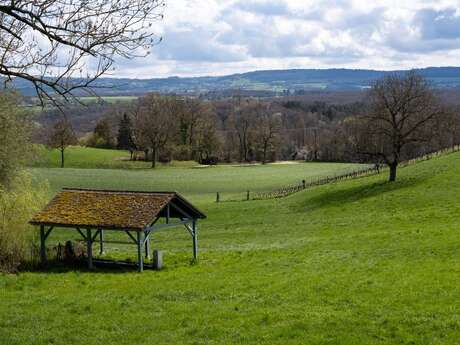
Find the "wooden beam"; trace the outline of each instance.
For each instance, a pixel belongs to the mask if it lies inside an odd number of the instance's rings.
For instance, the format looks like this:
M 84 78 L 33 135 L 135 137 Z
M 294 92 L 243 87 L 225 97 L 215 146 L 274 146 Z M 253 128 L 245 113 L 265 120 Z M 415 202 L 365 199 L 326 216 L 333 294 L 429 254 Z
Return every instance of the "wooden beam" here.
M 141 231 L 137 231 L 137 247 L 138 265 L 138 272 L 143 272 L 143 265 L 142 246 L 142 233 Z
M 194 231 L 192 227 L 191 228 L 188 224 L 184 224 L 185 227 L 193 238 L 193 235 Z
M 183 220 L 166 224 L 160 224 L 149 227 L 148 227 L 144 230 L 149 232 L 155 232 L 162 229 L 172 227 L 190 223 L 194 221 L 191 219 L 186 219 L 184 220 Z
M 51 226 L 45 234 L 45 241 L 47 239 L 51 232 L 54 228 L 54 226 Z
M 100 230 L 96 230 L 95 234 L 92 236 L 91 241 L 93 243 L 94 243 L 96 239 L 100 232 Z
M 123 241 L 109 240 L 105 240 L 104 238 L 103 243 L 118 244 L 133 245 L 137 244 L 137 240 L 136 243 L 131 242 L 133 241 L 126 242 L 128 241 Z
M 159 217 L 156 217 L 154 221 L 150 224 L 150 227 L 154 225 L 161 217 L 157 216 Z
M 102 255 L 104 254 L 104 230 L 100 229 L 99 232 L 99 254 Z
M 137 239 L 130 233 L 131 232 L 127 230 L 125 231 L 128 235 L 133 241 L 136 245 L 137 243 Z
M 144 241 L 143 241 L 145 245 L 145 259 L 149 260 L 151 258 L 150 251 L 150 232 L 144 232 Z
M 76 229 L 86 242 L 87 239 L 86 238 L 86 235 L 80 230 L 81 229 L 77 227 Z
M 193 232 L 193 254 L 194 260 L 197 260 L 198 258 L 198 246 L 197 229 L 196 220 L 193 220 L 192 226 Z
M 87 229 L 86 230 L 86 237 L 87 249 L 87 253 L 88 269 L 92 270 L 93 269 L 92 250 L 92 236 L 91 229 L 89 228 Z
M 40 250 L 41 262 L 43 265 L 46 264 L 47 259 L 46 254 L 46 242 L 45 229 L 44 225 L 40 225 Z

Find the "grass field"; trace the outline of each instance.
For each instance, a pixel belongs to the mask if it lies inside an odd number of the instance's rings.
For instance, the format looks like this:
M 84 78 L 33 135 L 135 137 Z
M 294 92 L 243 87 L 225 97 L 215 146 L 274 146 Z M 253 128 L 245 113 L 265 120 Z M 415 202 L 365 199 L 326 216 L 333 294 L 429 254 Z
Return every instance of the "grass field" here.
M 197 203 L 209 217 L 200 224 L 200 262 L 190 266 L 191 242 L 183 229 L 155 234 L 153 247 L 165 250 L 165 269 L 159 272 L 147 271 L 139 275 L 134 270 L 98 269 L 93 272 L 60 267 L 48 272 L 23 272 L 18 275 L 0 276 L 0 344 L 329 344 L 457 344 L 460 337 L 460 241 L 459 236 L 460 154 L 456 153 L 400 169 L 399 181 L 389 184 L 383 175 L 343 182 L 307 190 L 283 199 L 216 204 L 201 198 Z M 37 174 L 53 176 L 55 170 L 36 170 Z M 129 255 L 118 247 L 110 249 L 116 255 Z M 55 179 L 54 186 L 65 181 Z M 93 170 L 94 175 L 106 170 Z M 119 186 L 114 178 L 114 188 Z
M 83 97 L 79 97 L 79 100 L 84 103 L 86 103 L 100 101 L 106 102 L 112 104 L 119 102 L 128 102 L 133 101 L 138 99 L 138 97 L 136 96 L 104 96 L 98 97 L 87 96 Z
M 100 168 L 123 169 L 128 169 L 147 168 L 151 166 L 148 162 L 138 161 L 129 161 L 129 152 L 125 151 L 104 149 L 80 147 L 81 146 L 70 146 L 65 151 L 65 168 Z M 33 164 L 36 167 L 44 167 L 49 168 L 60 167 L 61 152 L 56 149 L 47 149 L 43 147 L 39 147 L 40 155 L 39 159 Z
M 355 164 L 327 163 L 303 163 L 255 165 L 222 165 L 207 167 L 201 167 L 195 162 L 174 162 L 170 164 L 160 165 L 154 169 L 150 169 L 150 163 L 137 161 L 137 162 L 124 161 L 119 159 L 129 157 L 128 153 L 121 151 L 74 147 L 68 148 L 66 169 L 54 168 L 59 165 L 59 154 L 57 150 L 46 151 L 45 159 L 35 165 L 42 167 L 31 169 L 39 180 L 48 179 L 53 193 L 63 187 L 78 187 L 135 190 L 177 190 L 194 201 L 201 200 L 214 200 L 216 192 L 220 192 L 223 200 L 231 198 L 244 198 L 247 190 L 254 191 L 268 191 L 291 184 L 301 183 L 302 178 L 307 180 L 352 170 L 363 167 L 363 165 Z
M 79 101 L 83 103 L 83 104 L 87 104 L 97 102 L 102 102 L 106 103 L 110 105 L 120 103 L 125 103 L 134 101 L 139 98 L 136 96 L 103 96 L 99 97 L 93 96 L 86 96 L 82 97 L 78 97 Z M 39 101 L 35 97 L 35 105 L 27 106 L 24 108 L 32 115 L 40 114 L 45 110 L 50 110 L 54 109 L 54 105 L 48 104 L 43 107 L 39 105 Z M 31 99 L 34 100 L 34 98 Z

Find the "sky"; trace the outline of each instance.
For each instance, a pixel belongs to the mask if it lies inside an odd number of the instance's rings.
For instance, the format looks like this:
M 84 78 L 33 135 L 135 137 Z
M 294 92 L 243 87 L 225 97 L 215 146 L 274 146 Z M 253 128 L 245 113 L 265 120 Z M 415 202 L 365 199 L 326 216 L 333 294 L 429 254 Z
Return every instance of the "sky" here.
M 460 0 L 270 0 L 166 0 L 163 21 L 154 23 L 153 30 L 162 37 L 161 43 L 153 46 L 149 57 L 117 61 L 114 77 L 151 78 L 175 76 L 185 77 L 190 76 L 221 75 L 266 69 L 321 68 L 360 68 L 385 70 L 418 68 L 432 66 L 460 66 Z

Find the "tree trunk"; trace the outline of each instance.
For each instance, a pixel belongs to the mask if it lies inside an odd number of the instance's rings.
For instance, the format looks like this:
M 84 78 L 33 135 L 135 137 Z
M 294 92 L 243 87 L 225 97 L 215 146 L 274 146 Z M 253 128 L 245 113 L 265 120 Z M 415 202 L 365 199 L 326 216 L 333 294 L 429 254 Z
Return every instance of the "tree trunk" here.
M 239 145 L 239 162 L 243 162 L 244 155 L 243 152 L 244 148 L 243 150 L 244 144 L 243 146 L 243 141 L 240 135 L 238 133 Z
M 264 143 L 263 150 L 263 157 L 262 164 L 266 164 L 266 154 L 268 149 L 268 145 Z
M 396 181 L 397 171 L 398 162 L 393 162 L 389 164 L 390 172 L 389 178 L 389 182 L 393 182 Z
M 64 168 L 64 149 L 61 149 L 61 168 Z
M 152 147 L 152 154 L 151 161 L 152 163 L 151 168 L 155 168 L 156 166 L 156 154 L 157 152 L 156 147 Z

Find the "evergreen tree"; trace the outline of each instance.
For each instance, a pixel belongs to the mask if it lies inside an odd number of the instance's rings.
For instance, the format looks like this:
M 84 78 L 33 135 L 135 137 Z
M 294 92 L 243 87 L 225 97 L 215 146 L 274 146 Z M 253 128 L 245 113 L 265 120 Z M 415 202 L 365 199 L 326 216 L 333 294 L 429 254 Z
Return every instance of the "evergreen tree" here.
M 132 124 L 131 119 L 127 116 L 126 112 L 120 121 L 119 126 L 117 140 L 117 148 L 120 149 L 124 150 L 128 150 L 131 152 L 135 150 L 135 146 L 133 141 L 132 130 Z

